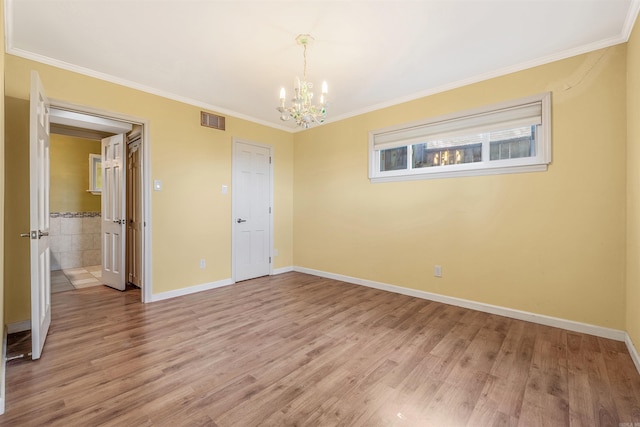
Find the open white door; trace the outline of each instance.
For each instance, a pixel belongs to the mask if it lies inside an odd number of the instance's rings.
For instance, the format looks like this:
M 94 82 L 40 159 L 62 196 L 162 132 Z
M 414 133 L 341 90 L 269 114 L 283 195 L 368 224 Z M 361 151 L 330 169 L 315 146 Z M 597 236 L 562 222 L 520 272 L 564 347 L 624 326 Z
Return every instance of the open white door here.
M 50 262 L 49 233 L 49 191 L 50 187 L 49 174 L 49 119 L 50 105 L 37 72 L 32 70 L 31 75 L 30 110 L 30 231 L 28 235 L 30 239 L 31 320 L 32 350 L 32 359 L 40 359 L 51 321 Z
M 126 181 L 126 171 L 124 162 L 125 138 L 124 134 L 120 134 L 102 140 L 102 221 L 101 229 L 102 241 L 102 279 L 104 284 L 119 290 L 124 291 L 126 287 L 125 276 L 125 233 L 126 215 L 123 185 Z
M 233 183 L 234 229 L 234 281 L 240 281 L 262 276 L 269 275 L 271 271 L 271 256 L 270 252 L 271 244 L 271 157 L 270 148 L 262 146 L 236 141 L 234 144 Z

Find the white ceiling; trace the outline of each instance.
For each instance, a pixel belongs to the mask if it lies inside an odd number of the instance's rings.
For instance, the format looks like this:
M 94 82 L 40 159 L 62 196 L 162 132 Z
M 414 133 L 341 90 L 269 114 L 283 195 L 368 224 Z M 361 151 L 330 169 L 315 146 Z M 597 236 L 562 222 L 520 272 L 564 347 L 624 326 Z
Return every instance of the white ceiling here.
M 84 0 L 6 0 L 7 52 L 70 69 L 193 104 L 224 114 L 233 115 L 277 127 L 292 129 L 294 124 L 281 122 L 276 109 L 280 87 L 284 86 L 290 94 L 294 76 L 302 74 L 302 48 L 294 44 L 296 35 L 309 32 L 316 40 L 308 50 L 308 79 L 318 86 L 325 79 L 329 85 L 328 122 L 465 84 L 626 41 L 638 13 L 639 0 L 524 0 L 340 1 Z

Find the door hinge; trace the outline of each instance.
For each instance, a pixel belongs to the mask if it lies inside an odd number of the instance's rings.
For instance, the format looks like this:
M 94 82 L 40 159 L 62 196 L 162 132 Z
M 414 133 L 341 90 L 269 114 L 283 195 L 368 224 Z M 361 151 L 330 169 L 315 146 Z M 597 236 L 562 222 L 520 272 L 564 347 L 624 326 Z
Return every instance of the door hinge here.
M 272 162 L 272 158 L 270 155 L 269 160 L 269 164 L 273 163 Z
M 271 214 L 271 207 L 269 207 L 269 214 Z
M 269 257 L 269 264 L 271 264 L 271 257 Z

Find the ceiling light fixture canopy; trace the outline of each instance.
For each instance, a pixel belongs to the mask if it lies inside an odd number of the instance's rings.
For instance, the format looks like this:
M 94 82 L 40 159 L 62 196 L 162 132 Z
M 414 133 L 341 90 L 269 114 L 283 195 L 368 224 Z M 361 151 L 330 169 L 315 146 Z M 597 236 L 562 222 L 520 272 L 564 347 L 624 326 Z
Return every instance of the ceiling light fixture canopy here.
M 319 105 L 313 104 L 313 83 L 307 81 L 306 72 L 307 64 L 307 60 L 306 56 L 307 48 L 315 39 L 308 34 L 300 34 L 295 39 L 297 44 L 303 47 L 303 56 L 304 60 L 303 75 L 303 79 L 296 77 L 294 81 L 294 96 L 291 100 L 291 106 L 287 107 L 285 105 L 286 93 L 284 87 L 280 89 L 280 106 L 276 108 L 281 114 L 280 118 L 283 122 L 293 118 L 297 125 L 303 128 L 308 128 L 315 123 L 319 124 L 325 121 L 326 115 L 326 106 L 327 84 L 325 80 L 322 84 L 322 91 Z

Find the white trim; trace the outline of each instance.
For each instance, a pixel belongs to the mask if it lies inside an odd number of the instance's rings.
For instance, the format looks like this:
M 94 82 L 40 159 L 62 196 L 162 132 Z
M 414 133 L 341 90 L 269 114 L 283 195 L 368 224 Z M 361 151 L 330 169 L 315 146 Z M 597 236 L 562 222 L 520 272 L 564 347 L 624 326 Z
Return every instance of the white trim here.
M 187 295 L 195 293 L 214 289 L 235 284 L 234 280 L 230 278 L 208 283 L 207 283 L 160 293 L 152 295 L 150 302 L 154 302 L 168 299 Z M 276 275 L 294 271 L 294 267 L 291 266 L 275 269 L 274 269 L 271 275 Z
M 394 285 L 346 276 L 302 267 L 294 266 L 294 271 L 332 279 L 354 284 L 438 302 L 498 315 L 548 326 L 561 328 L 572 331 L 620 341 L 625 341 L 626 332 L 624 331 L 548 316 L 469 300 L 406 288 Z
M 621 36 L 626 43 L 629 39 L 633 30 L 638 14 L 640 11 L 640 0 L 632 0 L 629 6 L 628 12 L 621 32 Z
M 225 279 L 214 282 L 211 282 L 179 289 L 153 294 L 151 298 L 150 302 L 154 302 L 173 298 L 177 297 L 184 296 L 200 292 L 214 289 L 234 284 L 235 283 L 231 278 Z
M 625 343 L 632 359 L 638 372 L 640 373 L 640 355 L 637 350 L 632 341 L 628 333 L 625 333 Z
M 213 111 L 220 114 L 227 115 L 280 130 L 286 131 L 291 133 L 293 129 L 228 109 L 162 90 L 97 71 L 65 62 L 42 55 L 9 46 L 8 45 L 5 52 L 9 54 L 69 71 L 126 87 L 186 104 Z M 7 37 L 7 45 L 9 38 Z
M 486 168 L 470 170 L 444 171 L 436 173 L 403 175 L 383 177 L 378 177 L 370 178 L 371 183 L 399 182 L 406 181 L 424 180 L 463 177 L 496 175 L 520 173 L 543 172 L 548 170 L 548 165 L 543 164 L 541 165 L 530 165 L 495 168 Z
M 627 42 L 629 35 L 614 37 L 587 45 L 582 46 L 539 58 L 509 66 L 503 68 L 435 87 L 406 96 L 396 98 L 347 113 L 336 116 L 332 116 L 323 123 L 326 124 L 336 122 L 375 111 L 413 101 L 423 98 L 503 76 L 562 60 L 612 46 Z M 296 129 L 294 133 L 305 130 L 306 129 Z
M 142 137 L 140 146 L 142 161 L 142 209 L 143 225 L 142 248 L 142 270 L 141 274 L 142 292 L 142 303 L 152 302 L 153 291 L 152 268 L 153 259 L 151 242 L 152 238 L 152 210 L 150 185 L 151 183 L 151 161 L 150 157 L 151 153 L 151 132 L 150 123 L 146 120 L 142 120 Z
M 285 267 L 280 267 L 282 268 L 273 269 L 272 274 L 272 275 L 276 275 L 283 274 L 285 273 L 294 271 L 294 267 L 292 266 L 289 266 Z
M 269 256 L 271 261 L 269 265 L 269 276 L 274 274 L 274 222 L 275 213 L 274 198 L 274 190 L 275 186 L 274 179 L 275 159 L 273 146 L 245 139 L 233 137 L 232 140 L 232 190 L 231 194 L 232 198 L 232 219 L 231 223 L 232 233 L 232 260 L 232 279 L 236 281 L 236 235 L 235 218 L 237 218 L 236 209 L 237 211 L 236 202 L 236 187 L 235 183 L 236 177 L 236 144 L 240 143 L 268 149 L 270 158 L 269 173 L 270 184 L 269 193 L 269 203 L 271 211 L 269 221 L 270 233 L 269 240 Z
M 5 42 L 5 54 L 13 44 L 13 35 L 14 31 L 13 26 L 13 1 L 5 0 L 4 3 L 4 20 Z
M 22 332 L 26 331 L 31 330 L 31 320 L 25 320 L 23 321 L 11 323 L 7 325 L 7 334 Z
M 336 116 L 331 116 L 323 123 L 328 124 L 374 111 L 404 103 L 450 90 L 561 60 L 604 48 L 627 42 L 631 34 L 640 9 L 640 0 L 632 0 L 622 29 L 619 35 L 610 38 L 520 63 L 439 86 L 405 96 L 382 102 Z M 13 47 L 13 1 L 6 0 L 4 4 L 5 8 L 5 49 L 6 53 L 92 77 L 191 105 L 229 115 L 290 133 L 295 133 L 307 130 L 302 128 L 292 128 L 277 124 L 189 98 L 89 69 Z
M 126 114 L 122 114 L 56 99 L 50 99 L 51 106 L 56 108 L 125 122 L 142 125 L 142 137 L 140 147 L 142 158 L 142 214 L 144 223 L 142 241 L 142 275 L 141 279 L 142 285 L 142 293 L 141 298 L 143 303 L 151 302 L 153 293 L 152 288 L 152 268 L 151 237 L 152 233 L 151 224 L 151 203 L 150 184 L 151 180 L 150 175 L 150 125 L 148 120 Z

